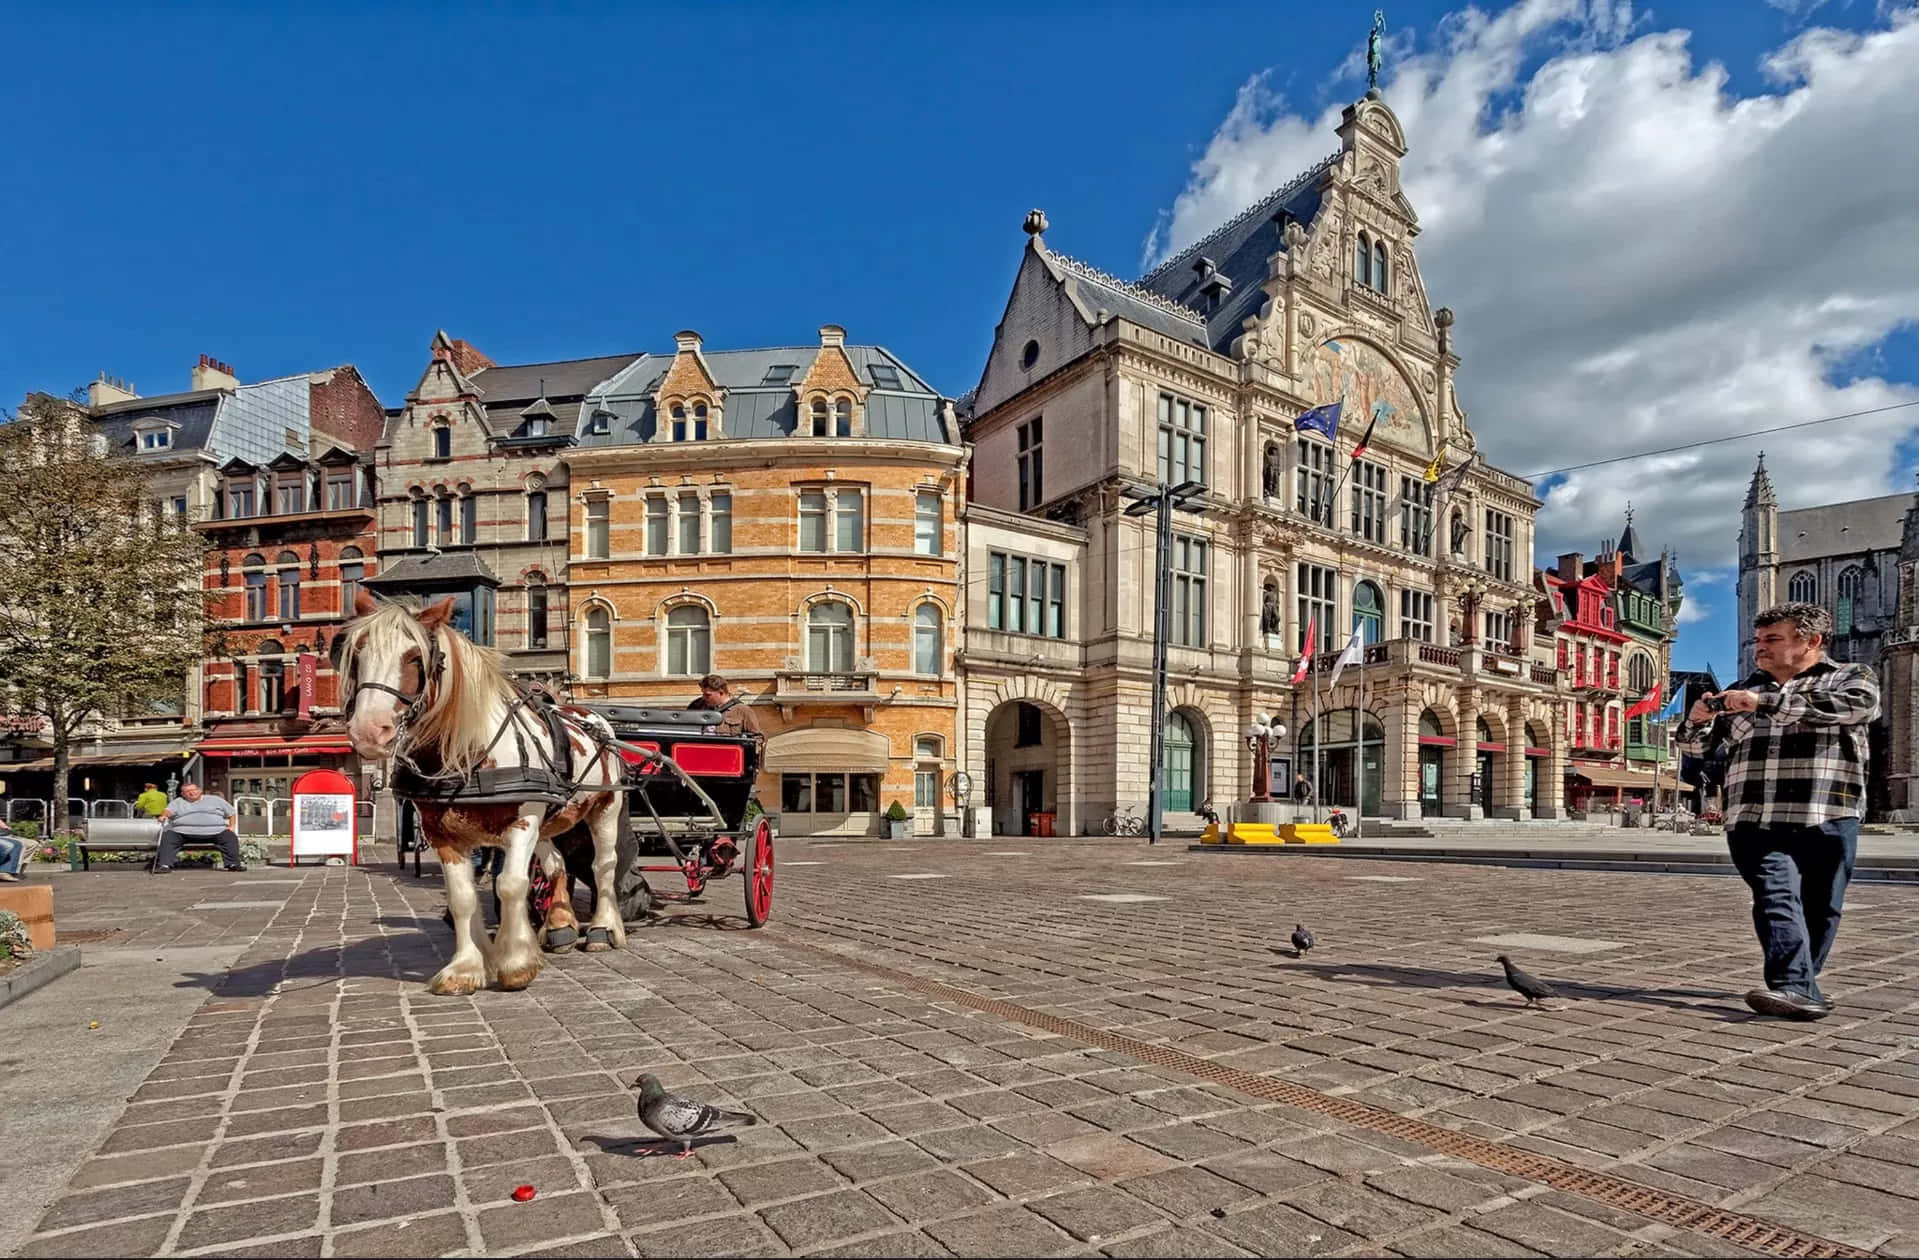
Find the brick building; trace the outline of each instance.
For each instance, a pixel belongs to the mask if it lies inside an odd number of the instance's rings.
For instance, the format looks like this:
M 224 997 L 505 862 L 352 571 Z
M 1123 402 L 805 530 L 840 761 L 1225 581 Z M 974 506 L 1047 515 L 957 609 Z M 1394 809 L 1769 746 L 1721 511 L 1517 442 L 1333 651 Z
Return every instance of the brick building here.
M 709 351 L 694 332 L 679 333 L 674 353 L 633 358 L 587 394 L 578 445 L 569 450 L 571 667 L 576 698 L 631 698 L 680 708 L 696 696 L 699 676 L 719 671 L 751 702 L 769 738 L 760 795 L 787 834 L 878 834 L 879 816 L 895 799 L 910 810 L 919 834 L 950 833 L 955 823 L 944 785 L 953 767 L 958 693 L 952 661 L 959 621 L 959 511 L 965 461 L 949 403 L 882 347 L 847 344 L 842 329 L 827 325 L 815 346 Z

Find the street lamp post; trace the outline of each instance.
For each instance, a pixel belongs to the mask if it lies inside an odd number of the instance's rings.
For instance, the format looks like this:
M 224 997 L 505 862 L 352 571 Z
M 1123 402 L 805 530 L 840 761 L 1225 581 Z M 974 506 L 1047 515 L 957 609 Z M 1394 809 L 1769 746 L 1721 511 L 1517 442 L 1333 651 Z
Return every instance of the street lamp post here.
M 1270 803 L 1272 799 L 1271 766 L 1271 750 L 1273 742 L 1284 738 L 1287 733 L 1286 725 L 1262 713 L 1255 713 L 1245 732 L 1247 744 L 1254 757 L 1250 803 Z
M 1166 664 L 1167 641 L 1170 636 L 1170 575 L 1168 559 L 1172 541 L 1172 521 L 1174 508 L 1197 512 L 1190 501 L 1206 492 L 1203 483 L 1189 480 L 1170 486 L 1160 481 L 1154 490 L 1134 489 L 1124 492 L 1133 501 L 1123 510 L 1126 516 L 1141 517 L 1150 513 L 1156 515 L 1154 621 L 1148 817 L 1148 844 L 1157 844 L 1164 830 L 1162 818 Z

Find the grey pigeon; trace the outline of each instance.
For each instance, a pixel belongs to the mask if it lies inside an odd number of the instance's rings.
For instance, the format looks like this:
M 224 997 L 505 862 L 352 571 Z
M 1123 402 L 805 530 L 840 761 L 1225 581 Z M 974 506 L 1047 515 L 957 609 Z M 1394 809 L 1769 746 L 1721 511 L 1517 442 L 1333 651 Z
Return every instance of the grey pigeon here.
M 1291 940 L 1295 950 L 1295 957 L 1303 957 L 1306 952 L 1315 947 L 1316 940 L 1313 934 L 1301 925 L 1296 924 Z
M 1527 1005 L 1531 1006 L 1544 999 L 1556 998 L 1559 994 L 1547 984 L 1525 972 L 1513 964 L 1507 955 L 1502 954 L 1496 957 L 1504 970 L 1506 980 L 1510 987 L 1526 998 Z
M 655 1134 L 679 1145 L 679 1158 L 690 1155 L 691 1138 L 715 1132 L 729 1125 L 756 1125 L 760 1120 L 752 1114 L 722 1110 L 695 1100 L 666 1092 L 657 1076 L 646 1074 L 634 1083 L 639 1090 L 638 1115 L 642 1123 Z

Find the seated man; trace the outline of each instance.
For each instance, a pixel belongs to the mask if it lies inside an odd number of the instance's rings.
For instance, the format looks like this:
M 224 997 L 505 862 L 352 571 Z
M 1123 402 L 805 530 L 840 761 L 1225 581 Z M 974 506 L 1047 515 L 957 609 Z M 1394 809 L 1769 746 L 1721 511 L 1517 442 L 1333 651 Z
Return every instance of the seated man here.
M 700 696 L 686 706 L 688 710 L 712 710 L 724 715 L 715 730 L 720 735 L 749 738 L 757 745 L 763 745 L 765 737 L 759 723 L 750 706 L 742 698 L 730 696 L 729 684 L 725 678 L 716 674 L 708 674 L 700 680 Z
M 162 829 L 154 867 L 155 874 L 169 872 L 183 840 L 218 840 L 227 871 L 244 871 L 248 868 L 241 859 L 239 840 L 237 836 L 237 813 L 231 805 L 218 795 L 205 795 L 199 784 L 187 783 L 181 787 L 180 794 L 161 815 Z

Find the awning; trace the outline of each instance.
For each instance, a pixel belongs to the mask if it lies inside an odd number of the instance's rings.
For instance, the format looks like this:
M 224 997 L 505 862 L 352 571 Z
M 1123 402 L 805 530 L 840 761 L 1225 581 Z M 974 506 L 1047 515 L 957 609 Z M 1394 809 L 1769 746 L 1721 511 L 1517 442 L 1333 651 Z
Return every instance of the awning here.
M 888 767 L 891 746 L 885 736 L 875 732 L 842 728 L 806 728 L 775 735 L 768 741 L 763 767 L 770 772 L 833 772 L 884 773 Z
M 1618 788 L 1652 792 L 1656 784 L 1653 775 L 1611 767 L 1571 766 L 1567 772 L 1569 776 L 1583 779 L 1595 787 Z M 1676 781 L 1676 775 L 1668 773 L 1660 776 L 1658 786 L 1668 790 L 1692 791 L 1692 785 Z
M 291 740 L 271 737 L 240 737 L 205 740 L 194 750 L 205 756 L 223 757 L 244 756 L 278 756 L 312 754 L 344 755 L 353 752 L 352 745 L 340 735 L 299 737 Z
M 110 766 L 150 766 L 179 759 L 181 752 L 130 752 L 95 754 L 72 754 L 69 764 L 73 768 L 90 768 Z M 0 773 L 19 771 L 50 772 L 54 767 L 54 760 L 51 756 L 30 761 L 11 763 L 0 763 Z

